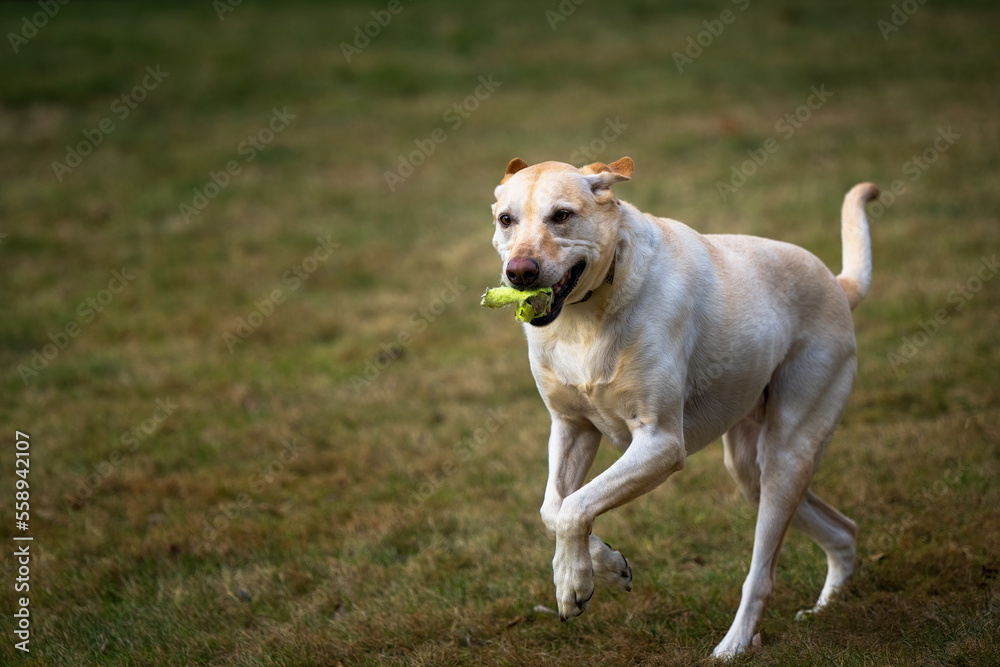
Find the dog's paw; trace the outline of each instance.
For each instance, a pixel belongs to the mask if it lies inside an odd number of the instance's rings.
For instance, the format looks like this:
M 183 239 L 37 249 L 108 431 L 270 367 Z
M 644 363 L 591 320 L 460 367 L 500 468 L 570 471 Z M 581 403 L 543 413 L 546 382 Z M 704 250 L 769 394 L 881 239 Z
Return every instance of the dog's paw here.
M 586 610 L 594 593 L 594 570 L 584 544 L 572 549 L 562 548 L 557 544 L 557 551 L 553 563 L 554 580 L 559 614 L 563 621 L 581 614 Z
M 593 580 L 590 578 L 589 585 L 579 588 L 571 585 L 557 586 L 557 600 L 560 618 L 562 622 L 566 622 L 571 618 L 581 615 L 588 607 L 594 592 Z
M 712 658 L 719 660 L 728 661 L 744 653 L 752 648 L 759 648 L 762 644 L 761 636 L 758 632 L 748 641 L 741 641 L 727 637 L 712 651 Z
M 839 597 L 841 588 L 838 586 L 825 587 L 815 606 L 810 609 L 799 610 L 795 616 L 795 621 L 807 621 L 819 613 L 826 609 L 829 604 Z
M 809 621 L 819 610 L 818 608 L 812 608 L 810 609 L 806 609 L 798 610 L 795 615 L 794 620 L 798 622 Z
M 607 544 L 591 533 L 589 547 L 593 568 L 594 578 L 601 581 L 631 592 L 632 572 L 627 560 L 619 551 L 615 551 Z
M 817 603 L 817 605 L 812 608 L 799 610 L 795 615 L 795 620 L 800 622 L 809 621 L 826 608 L 827 603 Z

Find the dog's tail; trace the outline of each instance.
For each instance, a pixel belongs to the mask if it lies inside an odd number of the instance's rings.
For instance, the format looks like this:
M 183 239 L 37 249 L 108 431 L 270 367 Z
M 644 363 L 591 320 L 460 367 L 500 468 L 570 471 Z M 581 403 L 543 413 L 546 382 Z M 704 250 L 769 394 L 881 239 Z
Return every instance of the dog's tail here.
M 837 280 L 847 297 L 851 310 L 865 297 L 870 287 L 872 272 L 871 246 L 868 221 L 865 212 L 865 204 L 879 197 L 879 189 L 873 183 L 863 183 L 855 186 L 846 194 L 842 208 L 842 236 L 843 268 Z

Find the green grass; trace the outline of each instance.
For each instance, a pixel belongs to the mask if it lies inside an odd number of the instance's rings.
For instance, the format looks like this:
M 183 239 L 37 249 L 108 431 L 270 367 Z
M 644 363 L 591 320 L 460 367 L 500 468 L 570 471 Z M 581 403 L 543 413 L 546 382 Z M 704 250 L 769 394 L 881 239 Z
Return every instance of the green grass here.
M 627 126 L 597 159 L 635 158 L 635 179 L 616 190 L 644 210 L 682 220 L 703 231 L 756 233 L 801 244 L 838 270 L 840 198 L 857 181 L 904 182 L 907 190 L 873 223 L 874 285 L 855 315 L 861 370 L 847 415 L 813 486 L 860 525 L 858 572 L 841 602 L 804 625 L 791 619 L 818 596 L 826 568 L 821 551 L 798 533 L 787 538 L 759 650 L 736 664 L 994 665 L 1000 655 L 1000 392 L 1000 279 L 988 279 L 964 297 L 954 295 L 1000 247 L 996 6 L 986 2 L 927 3 L 886 41 L 876 26 L 893 8 L 861 2 L 793 3 L 658 3 L 636 0 L 609 6 L 586 2 L 552 31 L 544 14 L 559 3 L 410 3 L 348 64 L 338 46 L 386 4 L 241 4 L 220 23 L 210 2 L 166 6 L 69 3 L 16 54 L 5 39 L 0 87 L 0 368 L 0 420 L 8 428 L 0 476 L 5 515 L 0 534 L 12 546 L 13 431 L 31 433 L 32 649 L 36 664 L 691 664 L 703 659 L 729 628 L 750 554 L 754 514 L 737 496 L 714 444 L 660 489 L 598 520 L 597 532 L 627 555 L 636 575 L 631 595 L 600 590 L 587 613 L 567 625 L 534 607 L 555 605 L 550 566 L 553 546 L 537 517 L 546 475 L 547 416 L 530 375 L 522 332 L 510 315 L 480 309 L 477 296 L 499 275 L 488 208 L 509 159 L 568 160 L 616 118 Z M 724 202 L 715 185 L 771 136 L 781 148 Z M 51 166 L 107 116 L 116 128 L 60 183 Z M 736 19 L 680 74 L 671 56 L 729 7 Z M 392 192 L 384 176 L 437 128 L 448 138 Z M 180 209 L 233 159 L 241 169 L 189 224 Z M 823 84 L 834 95 L 786 140 L 775 125 Z M 26 384 L 18 370 L 72 321 L 80 332 Z M 914 182 L 905 165 L 950 126 L 960 137 Z M 239 144 L 266 127 L 275 107 L 296 115 L 249 163 Z M 170 74 L 123 119 L 113 105 L 157 65 Z M 501 85 L 456 127 L 443 115 L 490 75 Z M 0 597 L 1 662 L 13 662 L 12 618 L 17 596 L 7 582 Z M 948 320 L 902 364 L 896 357 L 940 308 Z M 36 3 L 0 4 L 1 32 L 17 32 Z M 237 326 L 277 290 L 281 300 L 244 341 Z M 327 238 L 339 246 L 296 280 L 291 273 Z M 119 293 L 102 296 L 116 269 L 136 276 Z M 112 296 L 87 322 L 77 305 Z M 10 547 L 0 559 L 5 583 L 16 570 Z M 156 400 L 177 403 L 170 415 L 156 423 Z M 602 450 L 594 471 L 610 465 L 616 453 Z M 492 433 L 490 409 L 509 416 Z

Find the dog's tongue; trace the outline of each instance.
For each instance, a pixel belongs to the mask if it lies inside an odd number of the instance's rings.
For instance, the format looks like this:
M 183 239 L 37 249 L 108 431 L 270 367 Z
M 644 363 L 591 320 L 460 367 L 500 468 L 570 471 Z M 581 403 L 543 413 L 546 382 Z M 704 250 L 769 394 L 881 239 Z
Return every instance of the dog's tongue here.
M 488 289 L 482 297 L 481 305 L 490 308 L 501 308 L 511 305 L 517 304 L 516 319 L 526 323 L 546 313 L 551 305 L 553 298 L 553 291 L 551 287 L 547 287 L 533 290 L 519 290 L 503 286 Z

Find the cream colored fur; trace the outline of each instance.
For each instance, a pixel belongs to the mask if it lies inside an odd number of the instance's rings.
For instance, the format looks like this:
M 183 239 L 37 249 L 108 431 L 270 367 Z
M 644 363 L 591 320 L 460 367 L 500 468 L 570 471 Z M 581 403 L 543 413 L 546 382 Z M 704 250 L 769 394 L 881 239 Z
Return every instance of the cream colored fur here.
M 872 184 L 857 185 L 845 198 L 842 214 L 844 271 L 836 277 L 812 253 L 788 243 L 740 235 L 702 235 L 680 222 L 646 214 L 613 195 L 611 185 L 632 178 L 632 159 L 624 158 L 609 165 L 596 163 L 580 169 L 553 161 L 531 166 L 513 159 L 496 191 L 494 244 L 503 259 L 505 276 L 512 258 L 532 260 L 539 270 L 522 288 L 555 285 L 586 261 L 576 286 L 562 299 L 559 314 L 546 326 L 525 325 L 531 369 L 552 419 L 549 447 L 550 471 L 540 517 L 557 539 L 553 567 L 559 613 L 564 620 L 584 612 L 593 594 L 595 577 L 630 590 L 631 570 L 626 559 L 591 533 L 595 517 L 652 490 L 685 466 L 685 458 L 722 436 L 726 466 L 743 494 L 759 508 L 752 558 L 735 621 L 712 655 L 729 657 L 751 646 L 773 585 L 778 553 L 788 525 L 811 536 L 827 553 L 828 577 L 813 612 L 827 604 L 852 573 L 857 531 L 854 523 L 809 491 L 812 475 L 843 414 L 856 372 L 856 347 L 851 311 L 868 291 L 871 279 L 871 252 L 864 204 L 879 192 Z M 584 485 L 602 435 L 624 453 L 613 465 Z

